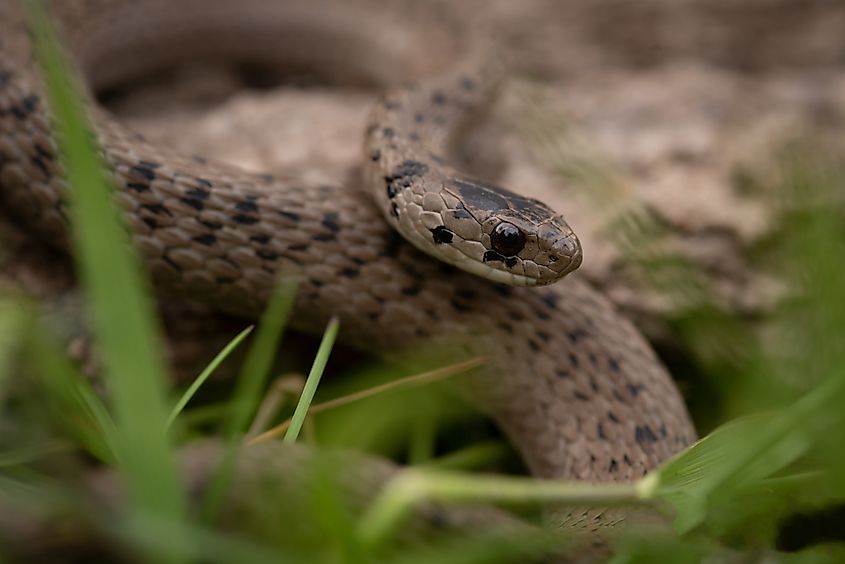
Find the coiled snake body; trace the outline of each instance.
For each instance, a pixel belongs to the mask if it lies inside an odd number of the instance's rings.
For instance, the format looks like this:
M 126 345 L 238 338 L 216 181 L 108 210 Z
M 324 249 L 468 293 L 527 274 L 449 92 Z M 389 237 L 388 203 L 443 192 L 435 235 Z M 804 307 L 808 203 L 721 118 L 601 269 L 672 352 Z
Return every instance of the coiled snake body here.
M 326 185 L 251 173 L 196 157 L 175 154 L 127 129 L 92 103 L 90 112 L 137 242 L 158 287 L 243 314 L 259 313 L 281 269 L 296 269 L 302 278 L 292 321 L 302 331 L 320 331 L 332 314 L 341 317 L 341 340 L 380 355 L 423 341 L 459 343 L 471 354 L 484 353 L 490 362 L 474 379 L 473 397 L 501 425 L 537 476 L 615 482 L 636 478 L 694 440 L 695 433 L 678 392 L 642 336 L 603 299 L 575 276 L 555 285 L 531 288 L 517 286 L 545 284 L 578 267 L 581 250 L 569 227 L 542 204 L 462 176 L 446 164 L 447 152 L 473 112 L 489 95 L 498 69 L 486 63 L 470 33 L 417 6 L 333 1 L 69 0 L 55 3 L 53 11 L 67 45 L 94 89 L 180 59 L 209 57 L 285 59 L 392 84 L 420 75 L 416 84 L 390 90 L 374 110 L 365 138 L 364 175 L 379 204 L 357 186 Z M 0 9 L 0 201 L 27 225 L 60 244 L 66 239 L 65 184 L 19 1 L 1 0 Z M 429 257 L 397 238 L 385 218 L 416 245 L 463 268 L 516 286 L 487 281 Z

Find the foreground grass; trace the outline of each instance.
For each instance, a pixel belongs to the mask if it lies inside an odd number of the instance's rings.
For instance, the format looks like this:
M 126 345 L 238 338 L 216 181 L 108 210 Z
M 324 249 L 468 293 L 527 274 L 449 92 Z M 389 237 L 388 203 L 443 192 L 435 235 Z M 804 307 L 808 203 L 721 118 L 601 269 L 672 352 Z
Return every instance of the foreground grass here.
M 86 503 L 76 498 L 74 476 L 56 471 L 50 457 L 85 451 L 118 471 L 130 495 L 118 523 L 97 523 L 102 535 L 142 558 L 154 561 L 405 561 L 504 562 L 516 560 L 537 546 L 537 539 L 486 534 L 440 539 L 396 549 L 405 518 L 425 500 L 522 503 L 537 506 L 544 503 L 644 505 L 661 510 L 674 525 L 673 530 L 643 533 L 616 541 L 616 562 L 728 559 L 743 551 L 775 555 L 779 523 L 798 510 L 840 503 L 845 492 L 845 456 L 838 444 L 845 428 L 841 406 L 845 397 L 845 350 L 839 338 L 845 319 L 845 238 L 835 192 L 845 178 L 838 161 L 795 150 L 782 158 L 781 186 L 771 188 L 783 200 L 784 236 L 772 243 L 771 268 L 779 268 L 794 290 L 789 302 L 760 329 L 729 318 L 701 296 L 688 318 L 679 321 L 694 329 L 701 319 L 719 320 L 708 339 L 743 336 L 743 361 L 730 363 L 732 379 L 742 383 L 724 392 L 747 396 L 736 416 L 658 470 L 634 484 L 600 486 L 538 481 L 515 476 L 479 475 L 439 468 L 436 460 L 401 472 L 357 515 L 341 499 L 332 469 L 314 468 L 313 476 L 323 486 L 298 509 L 265 491 L 255 501 L 255 514 L 242 516 L 238 534 L 217 526 L 237 455 L 265 392 L 274 354 L 291 310 L 296 280 L 284 277 L 252 341 L 233 394 L 220 413 L 218 437 L 229 445 L 199 513 L 189 512 L 186 494 L 174 468 L 180 439 L 209 433 L 188 424 L 192 397 L 222 359 L 246 337 L 246 329 L 177 400 L 162 359 L 160 340 L 143 275 L 120 222 L 78 102 L 69 85 L 58 48 L 36 3 L 30 3 L 41 62 L 56 115 L 72 192 L 71 207 L 75 226 L 74 243 L 109 390 L 105 404 L 42 332 L 25 300 L 9 298 L 0 301 L 0 358 L 7 427 L 0 456 L 0 499 L 22 507 L 65 508 L 83 515 Z M 300 401 L 285 427 L 250 439 L 258 442 L 272 440 L 284 430 L 286 441 L 295 441 L 306 427 L 309 407 L 339 328 L 334 322 L 328 328 Z M 389 413 L 387 390 L 380 388 L 373 399 L 347 402 L 345 420 L 361 435 L 370 427 L 396 427 L 400 415 L 380 421 L 375 413 Z M 24 349 L 23 361 L 41 379 L 46 398 L 20 399 L 9 386 L 11 372 L 19 370 L 11 352 Z M 831 545 L 789 555 L 789 560 L 835 561 L 838 554 Z M 659 285 L 666 275 L 665 264 L 675 264 L 673 257 L 648 257 L 650 272 Z M 641 228 L 625 231 L 634 237 L 655 236 L 654 228 L 634 213 L 627 222 Z M 434 401 L 436 391 L 422 386 L 405 397 L 405 404 Z M 320 541 L 296 543 L 301 528 L 307 525 Z M 412 419 L 408 429 L 436 427 L 436 423 Z M 695 351 L 702 334 L 690 328 L 690 348 Z M 32 415 L 43 402 L 49 407 L 47 418 Z M 290 546 L 273 544 L 274 535 L 293 541 Z M 408 384 L 435 377 L 409 376 Z M 410 447 L 411 452 L 431 452 L 431 447 Z

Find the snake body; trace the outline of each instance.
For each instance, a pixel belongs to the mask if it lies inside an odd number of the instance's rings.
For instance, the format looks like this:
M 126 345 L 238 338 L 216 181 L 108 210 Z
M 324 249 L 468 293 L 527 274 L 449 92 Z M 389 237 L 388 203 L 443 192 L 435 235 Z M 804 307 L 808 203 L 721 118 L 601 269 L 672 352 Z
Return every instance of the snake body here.
M 353 180 L 348 185 L 316 184 L 302 178 L 256 174 L 194 156 L 179 155 L 127 129 L 88 97 L 93 122 L 136 242 L 159 289 L 200 300 L 226 311 L 253 316 L 261 311 L 281 271 L 296 270 L 301 281 L 291 322 L 299 330 L 319 333 L 333 314 L 341 319 L 341 341 L 378 355 L 393 354 L 424 342 L 444 343 L 488 358 L 487 366 L 472 376 L 471 398 L 488 411 L 518 448 L 531 471 L 539 476 L 596 481 L 634 480 L 694 440 L 696 435 L 678 391 L 645 340 L 607 301 L 574 275 L 556 285 L 528 288 L 519 285 L 542 285 L 577 267 L 581 253 L 575 237 L 563 220 L 542 204 L 459 174 L 446 161 L 446 152 L 490 92 L 494 73 L 468 39 L 471 30 L 453 26 L 424 6 L 343 1 L 67 0 L 54 3 L 53 14 L 72 55 L 93 89 L 159 66 L 162 62 L 205 57 L 281 58 L 394 85 L 419 75 L 416 84 L 390 89 L 374 110 L 364 139 L 363 174 L 378 203 Z M 66 187 L 47 107 L 18 0 L 0 0 L 0 203 L 28 228 L 60 246 L 67 240 Z M 487 281 L 419 251 L 444 255 L 461 269 L 486 273 L 515 287 Z M 385 219 L 410 236 L 413 246 L 399 238 Z

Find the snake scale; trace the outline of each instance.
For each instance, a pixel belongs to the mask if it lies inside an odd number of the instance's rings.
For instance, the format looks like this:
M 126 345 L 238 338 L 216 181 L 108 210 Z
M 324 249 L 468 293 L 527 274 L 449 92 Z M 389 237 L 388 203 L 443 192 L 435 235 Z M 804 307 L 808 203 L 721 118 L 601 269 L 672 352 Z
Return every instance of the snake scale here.
M 425 4 L 343 1 L 63 0 L 51 8 L 69 51 L 87 80 L 90 114 L 137 244 L 159 289 L 173 295 L 191 297 L 232 313 L 254 316 L 260 312 L 280 271 L 298 271 L 301 282 L 291 323 L 300 331 L 320 332 L 333 314 L 341 318 L 341 341 L 377 355 L 389 355 L 423 342 L 457 344 L 468 354 L 486 354 L 488 364 L 472 377 L 471 398 L 494 418 L 537 476 L 590 481 L 634 480 L 693 441 L 696 434 L 674 383 L 640 334 L 576 274 L 554 285 L 544 285 L 578 267 L 581 259 L 579 243 L 565 222 L 542 204 L 458 173 L 447 161 L 448 152 L 495 89 L 501 71 L 471 27 L 455 25 Z M 92 100 L 95 90 L 162 66 L 201 58 L 279 60 L 388 86 L 369 119 L 362 158 L 365 182 L 352 180 L 346 185 L 315 183 L 293 176 L 257 174 L 195 156 L 177 154 L 127 129 Z M 0 0 L 0 202 L 22 225 L 59 247 L 67 246 L 65 184 L 47 109 L 18 0 Z M 387 223 L 397 226 L 413 245 L 404 242 Z M 427 256 L 417 246 L 453 264 Z

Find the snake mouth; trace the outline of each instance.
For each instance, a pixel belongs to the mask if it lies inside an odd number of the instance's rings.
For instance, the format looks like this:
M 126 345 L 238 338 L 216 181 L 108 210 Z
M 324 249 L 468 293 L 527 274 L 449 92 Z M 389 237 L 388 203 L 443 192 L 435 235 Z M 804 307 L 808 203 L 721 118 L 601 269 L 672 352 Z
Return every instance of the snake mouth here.
M 542 281 L 535 278 L 495 268 L 484 263 L 473 260 L 467 260 L 462 262 L 460 266 L 466 271 L 491 281 L 512 286 L 524 286 L 522 287 L 542 285 Z

